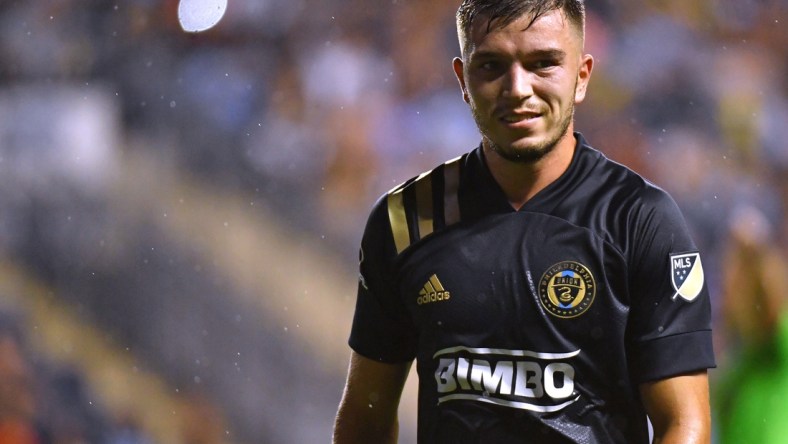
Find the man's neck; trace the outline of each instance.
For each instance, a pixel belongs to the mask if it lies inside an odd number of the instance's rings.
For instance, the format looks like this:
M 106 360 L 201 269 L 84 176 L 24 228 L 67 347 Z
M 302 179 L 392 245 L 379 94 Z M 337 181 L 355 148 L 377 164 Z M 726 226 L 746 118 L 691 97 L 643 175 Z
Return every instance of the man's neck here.
M 537 161 L 530 163 L 520 163 L 507 160 L 485 144 L 483 150 L 487 165 L 493 177 L 505 194 L 510 204 L 517 211 L 536 194 L 560 177 L 568 168 L 572 160 L 577 142 L 571 129 L 557 142 L 553 150 Z

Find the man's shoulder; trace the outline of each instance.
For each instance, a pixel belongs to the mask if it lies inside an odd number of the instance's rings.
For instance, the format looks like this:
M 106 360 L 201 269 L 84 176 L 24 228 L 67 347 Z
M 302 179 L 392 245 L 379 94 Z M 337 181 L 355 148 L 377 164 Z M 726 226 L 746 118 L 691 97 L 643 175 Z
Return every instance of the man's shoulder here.
M 609 159 L 601 152 L 586 144 L 581 148 L 580 155 L 583 166 L 575 174 L 582 177 L 574 183 L 572 195 L 564 200 L 555 210 L 558 216 L 566 218 L 575 224 L 588 228 L 617 247 L 621 251 L 627 251 L 631 241 L 655 230 L 667 229 L 671 231 L 684 224 L 681 212 L 671 195 L 661 187 L 622 163 Z
M 402 253 L 412 245 L 460 221 L 459 196 L 461 173 L 464 164 L 470 153 L 465 153 L 411 178 L 391 189 L 379 197 L 372 210 L 366 231 L 389 232 L 397 254 Z
M 585 142 L 581 145 L 582 155 L 586 157 L 585 162 L 593 165 L 588 176 L 588 182 L 589 191 L 593 190 L 598 193 L 607 195 L 612 201 L 627 204 L 649 207 L 657 207 L 668 204 L 673 204 L 673 199 L 667 191 L 628 166 L 615 160 L 609 158 L 600 151 Z

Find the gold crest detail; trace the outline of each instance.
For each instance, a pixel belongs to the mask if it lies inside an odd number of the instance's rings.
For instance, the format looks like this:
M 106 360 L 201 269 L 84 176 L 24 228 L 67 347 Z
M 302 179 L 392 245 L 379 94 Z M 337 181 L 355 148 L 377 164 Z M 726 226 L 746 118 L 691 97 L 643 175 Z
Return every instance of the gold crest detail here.
M 571 261 L 562 261 L 550 267 L 542 276 L 539 282 L 539 296 L 542 306 L 551 314 L 560 318 L 574 318 L 586 312 L 593 302 L 596 291 L 596 286 L 593 276 L 587 267 L 577 262 Z

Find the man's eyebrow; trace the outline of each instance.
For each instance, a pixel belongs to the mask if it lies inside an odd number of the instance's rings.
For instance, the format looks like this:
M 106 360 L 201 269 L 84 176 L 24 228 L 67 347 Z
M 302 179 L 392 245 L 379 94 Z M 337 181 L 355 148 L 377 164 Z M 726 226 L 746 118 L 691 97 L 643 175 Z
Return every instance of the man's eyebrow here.
M 555 48 L 557 49 L 543 49 L 531 51 L 526 55 L 530 58 L 540 58 L 557 59 L 562 59 L 566 56 L 566 52 L 564 50 Z
M 490 50 L 482 50 L 478 51 L 472 51 L 470 59 L 483 59 L 496 58 L 501 56 L 502 54 L 501 52 Z

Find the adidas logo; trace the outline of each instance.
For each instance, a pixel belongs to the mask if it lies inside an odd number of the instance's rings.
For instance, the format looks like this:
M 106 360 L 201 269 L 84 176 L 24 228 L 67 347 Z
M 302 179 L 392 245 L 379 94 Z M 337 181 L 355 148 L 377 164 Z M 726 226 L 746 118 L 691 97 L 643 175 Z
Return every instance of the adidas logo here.
M 444 301 L 450 299 L 450 292 L 445 290 L 443 286 L 436 275 L 434 273 L 425 284 L 419 293 L 419 297 L 417 299 L 417 304 L 421 305 L 434 302 Z

